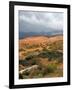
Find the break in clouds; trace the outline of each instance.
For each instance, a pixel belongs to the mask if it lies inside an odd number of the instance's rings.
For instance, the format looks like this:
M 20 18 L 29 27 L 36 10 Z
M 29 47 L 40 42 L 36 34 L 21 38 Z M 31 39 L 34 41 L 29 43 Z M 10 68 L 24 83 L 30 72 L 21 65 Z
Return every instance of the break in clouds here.
M 58 13 L 56 12 L 39 12 L 35 11 L 37 12 L 33 11 L 26 11 L 20 10 L 19 13 L 19 32 L 23 32 L 21 33 L 26 32 L 34 32 L 38 33 L 42 32 L 46 33 L 44 32 L 48 33 L 46 32 L 50 32 L 61 33 L 59 34 L 63 33 L 63 13 L 59 12 Z

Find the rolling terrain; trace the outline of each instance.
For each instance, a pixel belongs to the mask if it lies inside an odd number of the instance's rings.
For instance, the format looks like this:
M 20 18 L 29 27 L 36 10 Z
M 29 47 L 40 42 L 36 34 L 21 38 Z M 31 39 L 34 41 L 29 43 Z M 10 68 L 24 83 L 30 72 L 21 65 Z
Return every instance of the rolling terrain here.
M 62 77 L 63 75 L 63 36 L 61 35 L 57 36 L 49 36 L 51 37 L 45 36 L 32 36 L 24 38 L 19 40 L 19 79 L 37 78 L 43 78 L 58 77 Z

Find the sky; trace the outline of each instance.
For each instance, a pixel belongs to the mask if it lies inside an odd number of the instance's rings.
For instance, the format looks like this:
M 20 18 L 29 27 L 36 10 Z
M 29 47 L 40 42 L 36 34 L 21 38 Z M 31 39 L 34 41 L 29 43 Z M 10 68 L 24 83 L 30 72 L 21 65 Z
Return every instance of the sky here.
M 38 11 L 26 11 L 20 10 L 19 13 L 19 31 L 22 32 L 52 32 L 57 31 L 58 32 L 63 31 L 63 13 L 61 12 L 52 12 Z

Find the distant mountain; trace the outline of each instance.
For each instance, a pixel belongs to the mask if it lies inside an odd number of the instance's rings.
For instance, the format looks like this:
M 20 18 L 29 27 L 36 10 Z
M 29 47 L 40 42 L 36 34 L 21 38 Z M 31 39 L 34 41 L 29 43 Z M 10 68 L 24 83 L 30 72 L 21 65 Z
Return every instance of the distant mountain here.
M 45 32 L 44 31 L 40 32 L 19 32 L 19 39 L 26 38 L 24 37 L 36 36 L 46 36 L 59 35 L 63 35 L 63 31 L 61 30 L 62 31 L 57 31 Z

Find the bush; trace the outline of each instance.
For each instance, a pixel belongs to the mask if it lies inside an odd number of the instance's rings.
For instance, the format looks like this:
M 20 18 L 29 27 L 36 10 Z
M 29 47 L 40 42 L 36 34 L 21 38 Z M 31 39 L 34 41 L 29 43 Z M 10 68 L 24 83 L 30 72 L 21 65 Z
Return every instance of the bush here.
M 23 75 L 21 74 L 19 74 L 19 79 L 23 79 Z
M 24 59 L 29 60 L 33 58 L 33 56 L 31 55 L 29 55 Z
M 49 49 L 54 50 L 63 50 L 63 40 L 59 40 L 59 41 L 53 43 L 48 46 L 50 46 Z
M 33 59 L 31 64 L 34 65 L 36 64 L 36 60 Z
M 26 70 L 23 74 L 27 76 L 29 75 L 29 72 L 27 71 Z
M 47 67 L 47 71 L 48 73 L 52 73 L 56 71 L 57 69 L 57 65 L 55 64 L 49 64 Z

